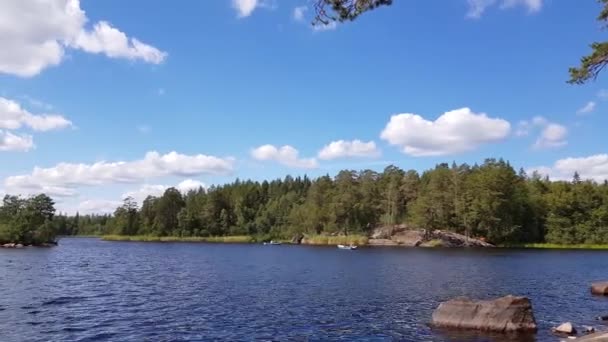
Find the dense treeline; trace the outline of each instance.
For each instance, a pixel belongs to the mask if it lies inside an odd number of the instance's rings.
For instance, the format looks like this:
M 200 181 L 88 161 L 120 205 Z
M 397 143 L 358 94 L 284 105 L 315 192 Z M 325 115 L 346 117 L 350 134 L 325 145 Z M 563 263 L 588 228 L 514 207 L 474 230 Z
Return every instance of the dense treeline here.
M 39 245 L 47 243 L 52 243 L 55 241 L 56 229 L 53 223 L 53 218 L 55 213 L 54 202 L 51 198 L 43 194 L 42 194 L 25 199 L 17 196 L 6 195 L 0 208 L 0 244 L 11 243 L 19 243 L 27 245 Z
M 342 171 L 335 177 L 324 176 L 317 179 L 287 177 L 282 180 L 258 182 L 238 180 L 231 184 L 192 191 L 184 195 L 172 187 L 160 197 L 148 197 L 139 208 L 136 202 L 129 198 L 117 209 L 112 218 L 103 217 L 110 228 L 104 232 L 127 235 L 194 236 L 257 235 L 273 237 L 288 237 L 296 233 L 318 234 L 327 233 L 369 233 L 375 226 L 405 223 L 412 227 L 449 230 L 473 236 L 483 237 L 495 243 L 547 242 L 568 244 L 577 243 L 608 243 L 608 185 L 583 181 L 575 174 L 572 181 L 552 182 L 537 175 L 528 176 L 522 171 L 516 172 L 510 164 L 502 160 L 487 159 L 482 165 L 454 165 L 441 164 L 421 175 L 412 170 L 405 171 L 391 165 L 381 173 L 369 170 L 359 171 Z
M 536 174 L 528 175 L 521 169 L 518 173 L 507 161 L 488 159 L 481 165 L 440 164 L 420 175 L 417 171 L 406 171 L 390 165 L 381 173 L 370 170 L 359 171 L 342 171 L 333 178 L 325 176 L 315 179 L 288 176 L 284 179 L 260 182 L 237 180 L 230 184 L 212 187 L 206 190 L 202 188 L 183 194 L 173 188 L 167 189 L 161 197 L 147 197 L 140 206 L 130 197 L 110 216 L 58 216 L 53 220 L 56 231 L 62 234 L 101 234 L 178 236 L 182 237 L 199 236 L 253 235 L 265 238 L 288 238 L 297 233 L 313 234 L 369 234 L 374 227 L 404 223 L 413 228 L 448 230 L 485 239 L 498 244 L 541 242 L 565 244 L 608 243 L 608 184 L 582 180 L 576 173 L 571 181 L 551 181 Z

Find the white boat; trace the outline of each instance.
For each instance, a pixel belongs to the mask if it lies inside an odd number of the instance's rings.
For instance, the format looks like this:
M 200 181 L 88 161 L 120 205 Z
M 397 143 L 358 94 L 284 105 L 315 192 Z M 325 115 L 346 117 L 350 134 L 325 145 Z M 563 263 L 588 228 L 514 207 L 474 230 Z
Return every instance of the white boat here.
M 353 245 L 342 245 L 340 244 L 336 246 L 340 249 L 349 250 L 356 250 L 357 248 L 357 246 Z
M 272 240 L 269 242 L 264 242 L 264 245 L 281 245 L 281 242 L 277 242 Z

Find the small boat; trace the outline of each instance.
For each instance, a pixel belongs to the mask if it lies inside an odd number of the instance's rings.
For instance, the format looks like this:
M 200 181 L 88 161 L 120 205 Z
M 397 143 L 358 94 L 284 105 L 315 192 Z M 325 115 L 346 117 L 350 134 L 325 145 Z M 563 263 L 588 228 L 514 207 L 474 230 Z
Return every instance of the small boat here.
M 340 244 L 336 246 L 340 249 L 349 250 L 356 250 L 357 248 L 357 246 L 350 244 L 352 245 L 343 245 Z
M 264 245 L 281 245 L 281 242 L 279 242 L 271 240 L 270 242 L 264 242 Z

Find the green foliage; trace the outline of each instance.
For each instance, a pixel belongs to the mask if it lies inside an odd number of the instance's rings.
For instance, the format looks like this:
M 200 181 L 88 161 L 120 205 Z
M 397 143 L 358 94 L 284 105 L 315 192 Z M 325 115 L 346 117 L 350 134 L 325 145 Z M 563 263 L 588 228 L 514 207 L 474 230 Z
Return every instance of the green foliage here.
M 57 232 L 52 222 L 55 214 L 54 201 L 46 195 L 41 194 L 26 199 L 16 196 L 6 195 L 0 208 L 0 243 L 19 243 L 27 245 L 34 244 L 53 243 Z
M 353 20 L 363 13 L 381 6 L 392 4 L 392 0 L 315 0 L 314 6 L 316 13 L 315 21 L 312 23 L 315 25 L 326 25 L 331 22 L 336 21 L 341 21 Z
M 598 75 L 608 63 L 608 42 L 595 42 L 590 45 L 592 50 L 590 54 L 582 57 L 579 67 L 573 67 L 569 69 L 570 77 L 568 83 L 575 84 L 583 84 L 590 80 L 595 80 Z M 597 0 L 603 7 L 597 20 L 604 23 L 608 20 L 608 0 Z
M 115 234 L 122 239 L 165 241 L 227 241 L 231 239 L 252 241 L 289 240 L 296 234 L 305 234 L 308 243 L 329 244 L 364 244 L 373 228 L 384 225 L 405 224 L 413 228 L 440 229 L 483 238 L 495 244 L 551 243 L 555 245 L 608 244 L 608 183 L 599 184 L 582 180 L 575 174 L 571 182 L 552 182 L 534 173 L 529 177 L 522 169 L 518 173 L 507 161 L 487 158 L 482 165 L 440 164 L 420 175 L 415 170 L 405 171 L 395 166 L 388 166 L 383 172 L 343 170 L 333 178 L 326 175 L 313 180 L 306 177 L 293 177 L 261 182 L 236 180 L 232 183 L 206 189 L 201 188 L 182 195 L 176 189 L 168 189 L 161 197 L 148 197 L 140 208 L 129 198 L 110 216 L 57 216 L 51 223 L 60 234 Z M 28 213 L 23 199 L 8 197 L 0 213 L 21 222 L 21 215 Z M 16 224 L 1 227 L 0 236 L 18 236 L 24 226 Z M 39 235 L 45 234 L 43 216 L 34 215 Z M 37 212 L 45 212 L 44 200 L 28 206 L 35 207 Z

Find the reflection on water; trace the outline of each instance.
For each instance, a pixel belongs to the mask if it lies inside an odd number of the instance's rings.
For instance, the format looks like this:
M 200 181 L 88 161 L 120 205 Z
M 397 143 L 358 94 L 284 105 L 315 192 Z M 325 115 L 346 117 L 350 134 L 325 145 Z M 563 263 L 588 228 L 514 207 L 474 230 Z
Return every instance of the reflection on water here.
M 597 326 L 593 318 L 608 313 L 608 300 L 589 295 L 589 282 L 608 277 L 608 253 L 599 251 L 440 250 L 383 248 L 342 251 L 335 248 L 291 246 L 121 243 L 101 241 L 94 239 L 63 239 L 59 247 L 48 249 L 0 250 L 0 341 L 153 341 L 257 340 L 486 341 L 556 341 L 549 331 L 551 327 L 565 321 Z M 468 334 L 433 330 L 428 327 L 432 311 L 440 301 L 463 295 L 478 298 L 491 298 L 507 294 L 523 295 L 531 297 L 540 332 L 534 337 L 510 337 Z

